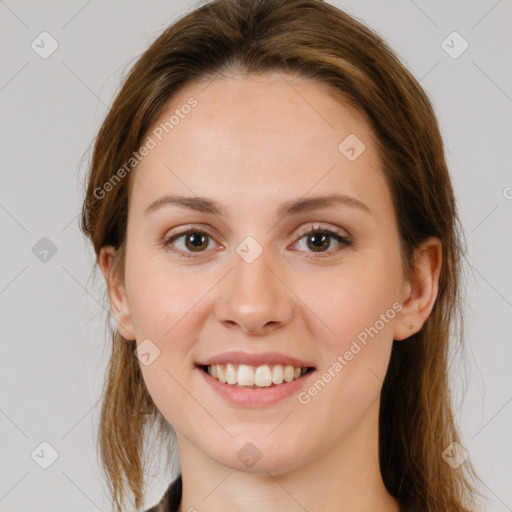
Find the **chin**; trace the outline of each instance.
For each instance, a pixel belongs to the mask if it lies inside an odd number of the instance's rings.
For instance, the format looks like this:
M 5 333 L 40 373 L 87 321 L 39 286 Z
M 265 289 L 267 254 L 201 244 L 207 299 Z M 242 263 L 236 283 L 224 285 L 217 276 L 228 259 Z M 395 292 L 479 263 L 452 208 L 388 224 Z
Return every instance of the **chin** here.
M 232 439 L 228 440 L 225 447 L 218 445 L 219 450 L 214 452 L 210 452 L 210 457 L 218 463 L 223 465 L 233 470 L 254 474 L 282 474 L 296 469 L 301 466 L 305 462 L 303 457 L 298 458 L 297 454 L 300 449 L 304 454 L 304 446 L 300 445 L 296 447 L 288 443 L 278 442 L 282 446 L 282 450 L 276 449 L 276 440 L 263 437 L 259 441 L 254 439 L 258 436 L 245 435 L 243 439 Z

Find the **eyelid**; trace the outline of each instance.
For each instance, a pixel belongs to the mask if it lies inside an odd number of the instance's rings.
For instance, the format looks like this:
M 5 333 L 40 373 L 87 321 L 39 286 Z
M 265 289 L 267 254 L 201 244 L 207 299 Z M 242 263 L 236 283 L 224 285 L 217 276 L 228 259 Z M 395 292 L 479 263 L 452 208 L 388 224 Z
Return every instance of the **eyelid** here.
M 207 234 L 213 237 L 212 233 L 214 233 L 216 237 L 220 237 L 219 233 L 213 228 L 209 226 L 204 226 L 200 224 L 192 224 L 190 225 L 180 226 L 180 227 L 170 230 L 169 233 L 164 236 L 164 239 L 168 240 L 172 238 L 176 237 L 182 234 L 186 234 L 190 232 L 199 232 Z
M 349 241 L 351 238 L 349 234 L 344 230 L 338 227 L 323 223 L 319 222 L 312 222 L 301 228 L 296 232 L 296 236 L 302 237 L 314 231 L 318 231 L 329 232 L 341 237 Z

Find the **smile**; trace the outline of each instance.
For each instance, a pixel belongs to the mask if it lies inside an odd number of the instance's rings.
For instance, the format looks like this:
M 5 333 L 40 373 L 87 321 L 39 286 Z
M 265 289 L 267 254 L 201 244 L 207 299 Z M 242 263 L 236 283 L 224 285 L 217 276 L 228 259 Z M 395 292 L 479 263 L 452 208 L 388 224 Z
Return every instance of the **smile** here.
M 242 388 L 261 388 L 278 386 L 284 382 L 289 383 L 299 378 L 313 370 L 313 368 L 307 367 L 297 367 L 290 365 L 271 365 L 265 364 L 258 366 L 252 366 L 244 364 L 227 364 L 202 365 L 201 369 L 220 382 L 235 387 Z

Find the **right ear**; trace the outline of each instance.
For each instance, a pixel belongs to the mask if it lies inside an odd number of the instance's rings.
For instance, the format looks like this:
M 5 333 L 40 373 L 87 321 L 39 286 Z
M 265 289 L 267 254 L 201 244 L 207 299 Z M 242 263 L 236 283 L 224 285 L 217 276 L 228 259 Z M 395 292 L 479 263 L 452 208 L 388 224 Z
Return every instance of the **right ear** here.
M 133 326 L 127 294 L 123 283 L 119 283 L 112 270 L 113 266 L 113 262 L 116 255 L 116 251 L 114 247 L 110 246 L 101 247 L 99 258 L 99 265 L 101 269 L 107 285 L 112 313 L 114 315 L 117 325 L 117 329 L 121 336 L 127 340 L 135 340 L 136 336 Z

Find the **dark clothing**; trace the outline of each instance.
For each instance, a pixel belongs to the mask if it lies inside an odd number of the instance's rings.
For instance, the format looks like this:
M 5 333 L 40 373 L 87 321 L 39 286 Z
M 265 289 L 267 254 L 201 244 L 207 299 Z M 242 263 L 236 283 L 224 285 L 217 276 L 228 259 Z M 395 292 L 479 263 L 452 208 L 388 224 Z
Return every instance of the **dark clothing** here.
M 177 512 L 179 508 L 181 502 L 182 492 L 182 484 L 181 473 L 169 486 L 162 497 L 160 501 L 154 506 L 143 512 Z

